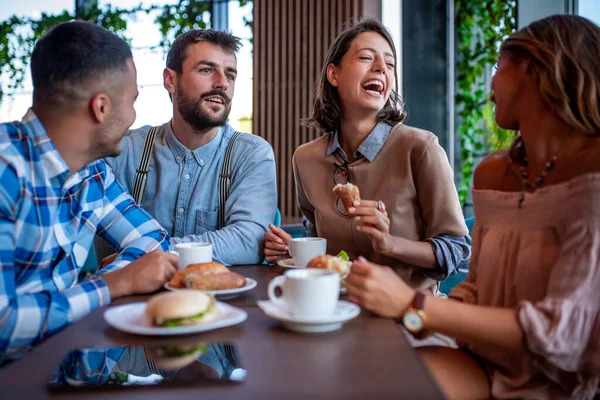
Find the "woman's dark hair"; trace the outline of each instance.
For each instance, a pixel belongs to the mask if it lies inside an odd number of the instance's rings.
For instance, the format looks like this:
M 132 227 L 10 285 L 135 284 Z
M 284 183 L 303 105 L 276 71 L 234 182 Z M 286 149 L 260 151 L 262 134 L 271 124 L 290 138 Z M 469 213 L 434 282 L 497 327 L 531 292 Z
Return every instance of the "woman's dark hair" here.
M 342 118 L 342 110 L 338 90 L 327 80 L 327 68 L 329 64 L 340 65 L 343 58 L 350 48 L 355 38 L 364 32 L 374 32 L 385 38 L 392 50 L 395 62 L 397 58 L 396 49 L 391 35 L 385 26 L 378 21 L 371 19 L 364 19 L 357 24 L 346 29 L 338 35 L 329 49 L 315 90 L 315 97 L 311 115 L 302 121 L 305 125 L 314 127 L 326 133 L 332 132 L 338 129 Z M 388 100 L 378 115 L 378 120 L 394 125 L 405 120 L 406 116 L 403 103 L 398 93 L 398 82 L 396 69 L 394 71 L 395 87 L 391 92 Z

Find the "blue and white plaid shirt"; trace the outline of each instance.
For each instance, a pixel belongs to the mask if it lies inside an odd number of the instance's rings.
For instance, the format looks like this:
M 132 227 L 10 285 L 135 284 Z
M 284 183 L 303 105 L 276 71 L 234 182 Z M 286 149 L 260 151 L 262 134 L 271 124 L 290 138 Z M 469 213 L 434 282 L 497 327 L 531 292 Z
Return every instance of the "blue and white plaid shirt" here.
M 167 232 L 127 194 L 110 169 L 103 161 L 92 162 L 73 175 L 54 146 L 37 116 L 30 109 L 21 122 L 0 124 L 0 364 L 18 358 L 36 344 L 97 308 L 110 303 L 110 293 L 101 275 L 121 268 L 148 252 L 158 249 L 168 250 L 170 246 Z M 78 275 L 86 259 L 96 232 L 114 247 L 122 251 L 117 259 L 99 272 L 79 282 Z

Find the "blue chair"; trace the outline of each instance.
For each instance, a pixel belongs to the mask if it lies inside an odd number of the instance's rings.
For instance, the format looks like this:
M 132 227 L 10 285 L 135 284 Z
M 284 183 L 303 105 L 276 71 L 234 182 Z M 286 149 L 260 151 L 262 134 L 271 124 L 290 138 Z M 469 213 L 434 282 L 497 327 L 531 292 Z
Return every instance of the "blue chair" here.
M 277 208 L 276 207 L 276 212 L 273 224 L 277 227 L 280 227 L 281 225 L 281 213 L 279 209 Z
M 464 280 L 467 274 L 465 273 L 460 273 L 450 276 L 440 283 L 440 291 L 447 294 L 457 285 Z M 471 235 L 473 226 L 475 221 L 475 217 L 471 217 L 471 218 L 464 219 L 470 235 Z
M 302 218 L 302 222 L 298 224 L 291 224 L 285 225 L 281 228 L 293 238 L 298 238 L 305 237 L 307 236 L 307 232 L 305 227 L 304 222 L 306 219 L 305 215 Z
M 469 233 L 469 235 L 471 235 L 473 226 L 475 222 L 475 218 L 474 217 L 470 217 L 470 218 L 465 219 L 465 222 L 467 226 Z
M 80 276 L 83 276 L 88 273 L 92 273 L 96 271 L 98 268 L 98 263 L 96 254 L 95 247 L 92 242 L 92 245 L 89 251 L 88 256 L 85 263 L 84 264 L 81 271 L 80 272 Z
M 274 225 L 277 227 L 281 227 L 281 213 L 279 209 L 280 208 L 276 208 L 276 212 L 273 224 Z M 268 265 L 266 264 L 270 264 L 265 260 L 263 260 L 263 264 Z

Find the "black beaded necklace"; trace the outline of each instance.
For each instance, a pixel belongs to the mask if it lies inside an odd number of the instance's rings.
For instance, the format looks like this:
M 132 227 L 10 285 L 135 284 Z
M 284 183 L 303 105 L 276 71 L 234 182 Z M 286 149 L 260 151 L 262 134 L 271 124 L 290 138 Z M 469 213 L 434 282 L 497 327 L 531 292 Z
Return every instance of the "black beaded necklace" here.
M 509 153 L 509 161 L 519 166 L 521 171 L 520 175 L 523 183 L 523 188 L 520 197 L 519 196 L 518 208 L 522 208 L 522 204 L 525 199 L 525 195 L 528 190 L 532 192 L 536 190 L 543 184 L 546 176 L 554 167 L 558 158 L 556 154 L 553 155 L 550 160 L 545 163 L 545 168 L 540 175 L 534 178 L 533 183 L 528 181 L 528 175 L 526 168 L 528 165 L 528 160 L 525 154 L 522 138 L 517 137 Z
M 522 204 L 525 198 L 525 194 L 528 189 L 533 192 L 540 186 L 544 183 L 544 180 L 550 170 L 551 171 L 554 167 L 557 159 L 557 155 L 555 153 L 548 162 L 545 163 L 545 168 L 540 175 L 535 178 L 531 184 L 528 180 L 528 174 L 525 169 L 527 165 L 520 164 L 521 173 L 521 177 L 523 181 L 523 189 L 520 196 L 518 206 L 520 208 L 522 208 Z M 525 157 L 525 161 L 527 164 L 527 160 Z

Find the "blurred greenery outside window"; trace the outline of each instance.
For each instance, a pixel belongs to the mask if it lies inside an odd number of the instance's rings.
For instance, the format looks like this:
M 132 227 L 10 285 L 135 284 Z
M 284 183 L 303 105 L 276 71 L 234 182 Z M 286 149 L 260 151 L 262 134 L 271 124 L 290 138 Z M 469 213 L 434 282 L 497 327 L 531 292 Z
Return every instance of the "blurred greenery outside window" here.
M 240 0 L 79 0 L 79 4 L 92 9 L 76 8 L 76 0 L 24 0 L 2 5 L 0 12 L 0 121 L 20 120 L 31 103 L 32 89 L 28 61 L 35 42 L 49 28 L 58 23 L 74 19 L 77 12 L 82 19 L 91 20 L 112 31 L 130 43 L 138 72 L 138 83 L 140 94 L 136 103 L 137 118 L 132 128 L 147 125 L 158 125 L 168 121 L 172 115 L 172 106 L 162 81 L 162 74 L 165 64 L 167 51 L 174 38 L 184 31 L 195 28 L 210 28 L 212 22 L 217 21 L 215 28 L 229 31 L 242 39 L 243 46 L 237 56 L 239 72 L 229 122 L 235 129 L 252 132 L 252 1 Z

